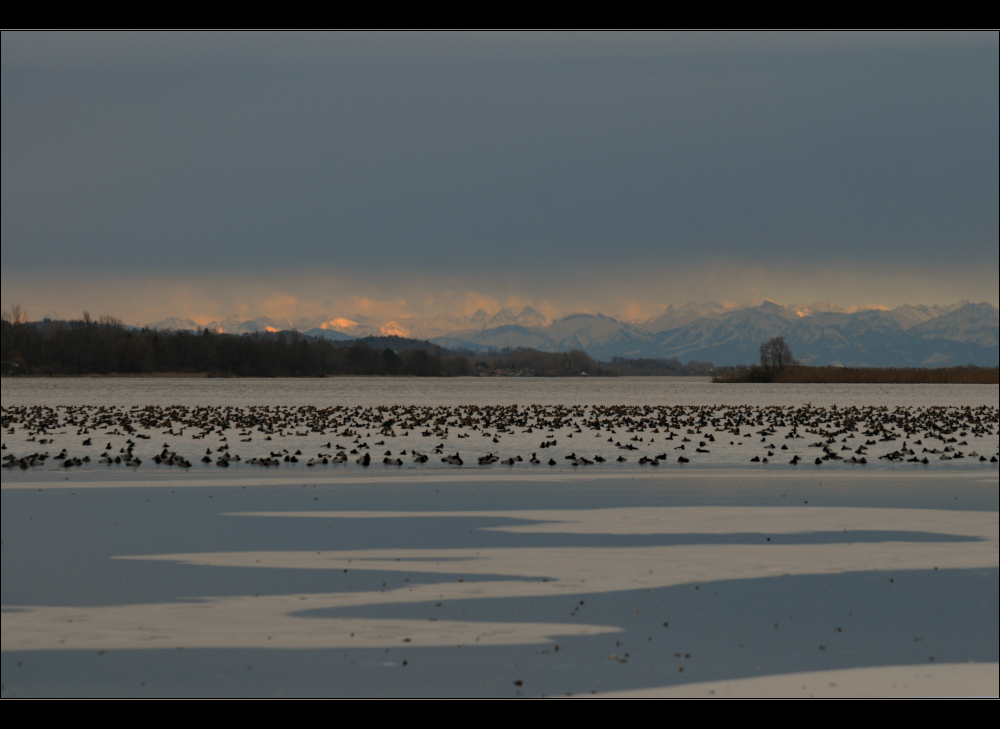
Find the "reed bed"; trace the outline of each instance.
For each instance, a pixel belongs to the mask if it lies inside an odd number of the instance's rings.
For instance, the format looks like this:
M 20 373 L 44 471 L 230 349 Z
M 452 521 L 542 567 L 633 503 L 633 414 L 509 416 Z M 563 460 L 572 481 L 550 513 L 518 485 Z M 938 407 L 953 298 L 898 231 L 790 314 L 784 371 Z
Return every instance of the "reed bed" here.
M 776 370 L 770 370 L 757 366 L 716 370 L 712 382 L 729 383 L 767 382 L 774 383 L 839 383 L 862 384 L 1000 384 L 1000 368 L 965 366 L 932 368 L 846 367 L 824 366 L 800 366 L 796 365 Z

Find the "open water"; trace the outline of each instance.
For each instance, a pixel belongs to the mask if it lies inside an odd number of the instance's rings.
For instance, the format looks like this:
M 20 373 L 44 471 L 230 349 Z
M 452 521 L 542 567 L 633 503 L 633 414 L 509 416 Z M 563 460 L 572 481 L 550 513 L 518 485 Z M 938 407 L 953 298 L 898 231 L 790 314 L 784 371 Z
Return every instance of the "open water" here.
M 327 407 L 333 405 L 372 407 L 383 405 L 451 406 L 463 405 L 699 405 L 801 406 L 810 403 L 816 406 L 960 407 L 986 405 L 997 407 L 1000 386 L 931 384 L 907 385 L 792 384 L 717 384 L 701 377 L 539 378 L 375 378 L 369 377 L 196 379 L 178 378 L 7 378 L 0 379 L 0 393 L 4 407 L 19 405 L 120 405 L 247 406 L 251 405 Z

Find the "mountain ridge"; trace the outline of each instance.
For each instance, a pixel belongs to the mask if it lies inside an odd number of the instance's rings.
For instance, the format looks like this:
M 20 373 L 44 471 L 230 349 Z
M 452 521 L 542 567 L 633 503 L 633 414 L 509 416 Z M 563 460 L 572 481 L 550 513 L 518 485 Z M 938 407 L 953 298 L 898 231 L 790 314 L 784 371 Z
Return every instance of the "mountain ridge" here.
M 550 320 L 528 305 L 517 312 L 507 307 L 491 315 L 481 308 L 469 317 L 442 314 L 430 319 L 415 317 L 378 318 L 361 315 L 292 320 L 263 317 L 247 320 L 236 316 L 201 326 L 189 319 L 169 318 L 147 326 L 156 329 L 184 329 L 242 333 L 289 330 L 340 341 L 371 336 L 398 336 L 426 340 L 445 347 L 473 350 L 532 348 L 544 351 L 582 350 L 599 360 L 609 361 L 614 357 L 647 357 L 707 361 L 720 365 L 755 362 L 760 343 L 776 335 L 785 337 L 796 356 L 815 365 L 884 366 L 928 366 L 969 363 L 994 367 L 1000 359 L 1000 311 L 990 304 L 963 301 L 948 305 L 903 305 L 894 309 L 867 309 L 847 311 L 829 301 L 803 306 L 764 301 L 760 305 L 728 308 L 715 302 L 669 306 L 661 313 L 639 322 L 627 322 L 602 314 L 576 313 Z

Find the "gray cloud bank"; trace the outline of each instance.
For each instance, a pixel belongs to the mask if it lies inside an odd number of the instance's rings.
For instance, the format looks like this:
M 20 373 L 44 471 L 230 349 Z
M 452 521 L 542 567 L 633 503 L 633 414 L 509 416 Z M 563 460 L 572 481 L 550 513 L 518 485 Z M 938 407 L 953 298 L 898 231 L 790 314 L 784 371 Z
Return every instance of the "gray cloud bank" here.
M 829 273 L 844 277 L 842 304 L 926 302 L 927 281 L 940 283 L 939 302 L 964 298 L 997 302 L 1000 237 L 1000 76 L 997 34 L 38 34 L 5 32 L 2 37 L 2 270 L 5 304 L 28 296 L 48 278 L 55 289 L 82 279 L 96 292 L 118 291 L 128 309 L 121 277 L 247 281 L 237 299 L 260 298 L 272 278 L 336 280 L 340 296 L 378 296 L 418 279 L 410 298 L 440 288 L 538 300 L 642 299 L 660 303 L 725 297 L 742 270 L 776 271 L 757 292 L 736 289 L 736 297 L 791 299 L 813 279 L 827 287 L 822 296 L 839 299 Z M 670 294 L 689 275 L 702 281 L 702 293 Z M 876 301 L 889 288 L 896 301 Z

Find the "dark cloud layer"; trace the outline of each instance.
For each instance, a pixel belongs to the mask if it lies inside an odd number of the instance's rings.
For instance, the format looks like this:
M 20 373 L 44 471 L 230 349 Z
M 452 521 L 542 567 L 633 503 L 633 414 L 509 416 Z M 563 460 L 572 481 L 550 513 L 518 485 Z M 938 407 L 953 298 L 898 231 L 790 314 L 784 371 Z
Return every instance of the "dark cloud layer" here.
M 78 273 L 99 279 L 110 271 L 168 275 L 310 270 L 465 278 L 469 286 L 532 269 L 530 287 L 570 286 L 577 271 L 601 269 L 611 288 L 623 288 L 634 272 L 709 265 L 794 267 L 799 271 L 856 265 L 885 271 L 951 277 L 996 290 L 1000 226 L 1000 80 L 997 35 L 793 35 L 713 34 L 511 35 L 37 35 L 4 33 L 2 55 L 2 220 L 4 288 L 17 275 Z

